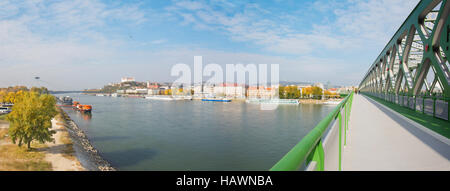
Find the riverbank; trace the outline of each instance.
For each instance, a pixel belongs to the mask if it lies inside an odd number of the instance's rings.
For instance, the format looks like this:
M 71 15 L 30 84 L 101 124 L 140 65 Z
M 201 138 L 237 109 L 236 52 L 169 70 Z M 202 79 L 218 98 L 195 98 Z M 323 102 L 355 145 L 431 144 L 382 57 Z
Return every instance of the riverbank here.
M 43 144 L 33 141 L 31 145 L 32 149 L 28 150 L 25 146 L 20 147 L 12 142 L 8 134 L 9 125 L 8 121 L 0 120 L 0 171 L 81 171 L 85 170 L 78 160 L 69 136 L 63 125 L 61 120 L 57 117 L 52 120 L 52 130 L 57 132 L 53 135 L 54 141 Z
M 3 119 L 4 115 L 0 121 L 0 171 L 83 171 L 87 170 L 98 171 L 110 171 L 115 170 L 111 165 L 100 156 L 98 151 L 92 146 L 83 131 L 79 129 L 76 125 L 67 115 L 63 110 L 59 109 L 59 113 L 52 121 L 52 129 L 56 132 L 53 136 L 55 142 L 49 142 L 42 144 L 33 141 L 31 145 L 32 149 L 30 151 L 25 147 L 19 147 L 13 143 L 8 134 L 9 123 Z
M 63 120 L 58 116 L 52 120 L 52 129 L 56 132 L 53 136 L 55 142 L 50 142 L 46 143 L 47 148 L 46 146 L 45 150 L 46 154 L 44 159 L 52 164 L 52 171 L 82 171 L 86 170 L 81 164 L 78 159 L 77 154 L 73 148 L 73 144 L 68 132 L 64 125 Z
M 336 103 L 340 102 L 344 99 L 328 99 L 324 100 L 312 99 L 299 99 L 299 103 L 302 104 L 321 104 Z
M 95 171 L 115 171 L 116 169 L 111 166 L 111 164 L 102 158 L 99 153 L 92 145 L 85 134 L 62 109 L 60 109 L 61 117 L 67 130 L 72 142 L 73 142 L 74 149 L 76 153 L 78 158 L 83 166 L 88 170 Z

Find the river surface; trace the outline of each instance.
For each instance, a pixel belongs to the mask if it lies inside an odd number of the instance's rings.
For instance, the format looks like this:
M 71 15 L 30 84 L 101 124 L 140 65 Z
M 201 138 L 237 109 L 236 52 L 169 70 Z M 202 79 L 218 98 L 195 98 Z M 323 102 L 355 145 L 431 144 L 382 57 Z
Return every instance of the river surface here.
M 268 170 L 308 133 L 308 132 L 336 106 L 316 105 L 281 105 L 275 110 L 267 111 L 261 110 L 259 105 L 236 101 L 229 103 L 222 103 L 195 101 L 166 101 L 131 98 L 100 97 L 78 94 L 59 94 L 55 96 L 70 96 L 76 101 L 93 106 L 92 115 L 85 115 L 71 109 L 64 109 L 74 121 L 87 135 L 93 146 L 97 148 L 103 157 L 119 170 Z

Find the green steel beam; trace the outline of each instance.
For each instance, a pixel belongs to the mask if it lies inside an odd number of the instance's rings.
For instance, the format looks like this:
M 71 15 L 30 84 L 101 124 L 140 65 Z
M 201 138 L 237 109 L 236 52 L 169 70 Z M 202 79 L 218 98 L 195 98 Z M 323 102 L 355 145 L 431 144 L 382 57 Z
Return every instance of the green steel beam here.
M 390 93 L 406 95 L 413 97 L 425 93 L 420 91 L 424 85 L 428 71 L 433 72 L 442 90 L 441 97 L 448 100 L 450 97 L 450 74 L 448 60 L 449 53 L 450 11 L 450 4 L 449 0 L 422 0 L 417 5 L 392 38 L 369 69 L 359 86 L 360 91 L 365 92 L 384 94 Z M 417 66 L 412 66 L 412 62 L 416 62 L 422 54 L 422 59 Z M 411 46 L 413 43 L 417 43 L 416 47 Z M 415 69 L 415 74 L 410 73 Z M 414 54 L 412 54 L 412 48 L 414 48 Z M 399 72 L 394 72 L 395 68 Z M 389 61 L 385 60 L 389 58 Z

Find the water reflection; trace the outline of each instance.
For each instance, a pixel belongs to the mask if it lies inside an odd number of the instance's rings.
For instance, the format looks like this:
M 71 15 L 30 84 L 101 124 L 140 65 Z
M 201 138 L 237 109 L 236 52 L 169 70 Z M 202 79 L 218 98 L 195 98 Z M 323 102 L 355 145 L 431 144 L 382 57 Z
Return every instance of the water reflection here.
M 216 103 L 197 101 L 177 101 L 171 102 L 140 99 L 100 97 L 76 94 L 69 94 L 76 100 L 94 107 L 92 114 L 83 114 L 71 109 L 64 109 L 80 128 L 84 130 L 92 143 L 108 161 L 120 170 L 266 170 L 270 168 L 296 144 L 324 117 L 334 108 L 317 105 L 280 105 L 277 110 L 267 111 L 260 110 L 260 106 L 256 104 L 248 104 L 244 102 Z

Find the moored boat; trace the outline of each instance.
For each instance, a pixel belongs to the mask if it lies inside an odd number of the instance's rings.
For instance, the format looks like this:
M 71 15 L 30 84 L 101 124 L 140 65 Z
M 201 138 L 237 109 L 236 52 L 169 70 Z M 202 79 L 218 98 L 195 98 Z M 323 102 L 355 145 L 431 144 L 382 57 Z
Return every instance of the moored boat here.
M 327 101 L 322 104 L 329 105 L 336 105 L 340 104 L 341 101 Z
M 75 101 L 73 102 L 74 104 L 72 105 L 74 109 L 84 113 L 90 113 L 92 110 L 92 106 L 90 105 L 83 105 L 78 102 L 79 101 Z
M 181 97 L 177 97 L 161 96 L 146 96 L 145 99 L 156 100 L 172 101 L 175 100 L 183 100 L 185 99 Z
M 245 101 L 247 102 L 246 103 L 264 104 L 288 104 L 297 105 L 301 103 L 298 100 L 294 99 L 250 99 Z
M 11 112 L 12 111 L 11 108 L 7 107 L 0 107 L 0 114 L 7 114 Z
M 231 99 L 225 99 L 227 98 L 219 99 L 212 99 L 204 98 L 206 99 L 202 99 L 202 101 L 215 102 L 231 102 Z

